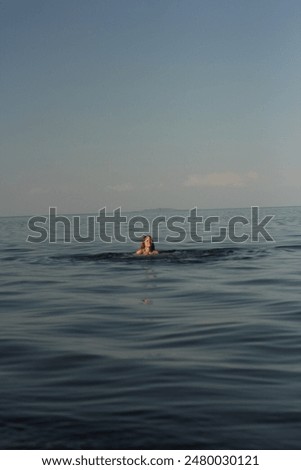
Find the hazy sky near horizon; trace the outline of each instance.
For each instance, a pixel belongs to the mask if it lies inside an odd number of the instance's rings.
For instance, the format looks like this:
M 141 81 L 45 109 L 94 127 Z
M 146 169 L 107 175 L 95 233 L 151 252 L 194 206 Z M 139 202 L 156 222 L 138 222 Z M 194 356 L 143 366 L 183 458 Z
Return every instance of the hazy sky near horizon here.
M 110 210 L 120 206 L 125 210 L 164 207 L 186 209 L 191 207 L 208 208 L 291 205 L 301 205 L 301 0 L 26 0 L 3 0 L 0 5 L 1 115 L 0 137 L 1 157 L 0 188 L 0 215 L 47 214 L 49 206 L 56 206 L 59 212 L 71 213 L 94 212 L 105 206 Z

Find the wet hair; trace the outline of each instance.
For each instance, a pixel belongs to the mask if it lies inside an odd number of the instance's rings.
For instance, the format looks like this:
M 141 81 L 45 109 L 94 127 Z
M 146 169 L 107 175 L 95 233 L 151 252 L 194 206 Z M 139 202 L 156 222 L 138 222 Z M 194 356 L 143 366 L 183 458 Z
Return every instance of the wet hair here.
M 145 240 L 148 236 L 150 238 L 151 242 L 150 248 L 150 252 L 154 251 L 155 250 L 155 246 L 152 238 L 150 235 L 144 235 L 141 243 L 141 247 L 140 247 L 143 251 L 145 248 Z

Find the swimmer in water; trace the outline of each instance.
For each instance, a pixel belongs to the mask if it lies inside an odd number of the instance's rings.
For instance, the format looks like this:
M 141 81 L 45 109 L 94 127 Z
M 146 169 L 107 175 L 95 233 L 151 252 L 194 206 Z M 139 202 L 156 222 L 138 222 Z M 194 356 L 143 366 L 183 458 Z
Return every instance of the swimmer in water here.
M 159 253 L 156 249 L 155 251 L 155 246 L 152 237 L 149 235 L 145 235 L 143 238 L 140 249 L 139 248 L 136 252 L 137 255 L 155 255 Z

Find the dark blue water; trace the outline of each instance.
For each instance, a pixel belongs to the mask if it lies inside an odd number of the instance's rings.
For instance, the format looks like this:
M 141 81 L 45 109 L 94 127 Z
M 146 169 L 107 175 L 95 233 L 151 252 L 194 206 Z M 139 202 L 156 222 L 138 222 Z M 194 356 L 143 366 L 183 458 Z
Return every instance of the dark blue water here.
M 159 240 L 156 247 L 162 252 L 156 257 L 136 257 L 132 254 L 137 246 L 133 242 L 105 244 L 99 242 L 80 245 L 76 243 L 27 244 L 27 218 L 0 218 L 0 225 L 0 328 L 0 367 L 1 381 L 0 404 L 0 442 L 3 449 L 300 449 L 301 419 L 301 207 L 265 209 L 261 212 L 276 215 L 268 227 L 275 241 L 234 245 L 227 240 L 221 244 L 185 242 L 175 246 Z M 229 216 L 248 210 L 206 212 L 221 217 L 222 224 Z

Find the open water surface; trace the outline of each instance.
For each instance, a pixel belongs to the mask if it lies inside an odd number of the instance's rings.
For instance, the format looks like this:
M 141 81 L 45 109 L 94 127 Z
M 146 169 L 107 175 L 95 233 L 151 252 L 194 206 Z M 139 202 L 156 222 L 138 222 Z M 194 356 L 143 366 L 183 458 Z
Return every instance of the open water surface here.
M 156 247 L 161 253 L 153 257 L 138 257 L 132 254 L 138 246 L 131 242 L 106 244 L 99 241 L 90 244 L 64 243 L 60 240 L 56 243 L 31 244 L 26 242 L 28 217 L 0 218 L 0 377 L 0 442 L 3 449 L 300 449 L 301 427 L 301 207 L 262 209 L 261 214 L 273 214 L 274 218 L 267 227 L 275 242 L 234 244 L 227 241 L 219 244 L 187 242 L 172 245 L 159 240 Z M 247 214 L 247 210 L 217 210 L 222 222 L 233 214 Z

